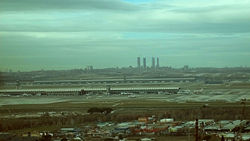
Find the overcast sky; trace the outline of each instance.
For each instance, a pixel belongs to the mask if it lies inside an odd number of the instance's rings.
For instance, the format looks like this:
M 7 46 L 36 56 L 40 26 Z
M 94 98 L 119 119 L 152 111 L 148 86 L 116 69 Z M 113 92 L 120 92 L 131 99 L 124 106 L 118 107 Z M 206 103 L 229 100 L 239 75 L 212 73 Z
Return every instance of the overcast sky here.
M 192 67 L 217 67 L 250 66 L 250 0 L 0 0 L 0 70 L 10 69 L 15 70 L 65 69 L 80 68 L 84 68 L 89 65 L 93 65 L 96 68 L 130 66 L 128 65 L 136 66 L 136 57 L 147 57 L 147 64 L 151 66 L 151 56 L 160 57 L 160 66 L 165 66 L 180 67 L 184 65 L 188 65 Z

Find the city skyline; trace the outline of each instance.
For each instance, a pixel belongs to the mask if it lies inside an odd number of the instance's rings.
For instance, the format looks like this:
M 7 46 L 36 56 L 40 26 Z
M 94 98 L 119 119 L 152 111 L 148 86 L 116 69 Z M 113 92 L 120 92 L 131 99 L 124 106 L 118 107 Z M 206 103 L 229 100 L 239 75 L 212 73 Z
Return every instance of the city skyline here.
M 140 69 L 139 71 L 144 71 L 148 69 L 156 69 L 162 67 L 169 67 L 177 69 L 188 67 L 193 68 L 232 68 L 237 67 L 250 67 L 248 66 L 233 66 L 229 67 L 227 66 L 221 67 L 217 67 L 211 66 L 213 67 L 195 66 L 191 66 L 187 64 L 186 64 L 182 66 L 174 67 L 170 65 L 160 65 L 160 58 L 158 57 L 148 57 L 142 56 L 144 57 L 136 57 L 131 59 L 133 59 L 130 65 L 123 65 L 120 63 L 113 65 L 115 66 L 105 67 L 101 67 L 95 66 L 91 64 L 87 64 L 79 67 L 65 68 L 53 68 L 45 69 L 47 68 L 42 68 L 27 70 L 23 70 L 19 69 L 17 70 L 10 68 L 6 68 L 0 69 L 0 72 L 16 72 L 21 71 L 26 72 L 30 71 L 49 70 L 64 70 L 83 69 L 88 70 L 93 69 L 99 69 L 118 68 L 127 68 L 132 67 L 135 69 L 141 68 Z M 135 60 L 136 58 L 136 62 Z

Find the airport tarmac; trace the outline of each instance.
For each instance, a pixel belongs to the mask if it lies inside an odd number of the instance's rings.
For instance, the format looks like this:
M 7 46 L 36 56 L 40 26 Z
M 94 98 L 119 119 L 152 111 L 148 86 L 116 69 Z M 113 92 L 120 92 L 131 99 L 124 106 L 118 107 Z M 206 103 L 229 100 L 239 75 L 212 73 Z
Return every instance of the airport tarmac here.
M 159 94 L 131 94 L 127 95 L 115 94 L 111 95 L 101 94 L 91 94 L 80 96 L 1 96 L 0 101 L 0 106 L 5 105 L 31 104 L 46 104 L 50 103 L 67 102 L 78 103 L 91 102 L 95 101 L 97 102 L 108 101 L 113 102 L 111 101 L 124 100 L 152 100 L 156 101 L 177 102 L 182 102 L 180 103 L 189 102 L 211 102 L 215 101 L 230 102 L 237 102 L 242 100 L 243 99 L 250 100 L 250 90 L 248 89 L 232 89 L 234 90 L 228 89 L 218 89 L 215 91 L 210 90 L 205 91 L 200 94 L 163 94 L 165 93 Z

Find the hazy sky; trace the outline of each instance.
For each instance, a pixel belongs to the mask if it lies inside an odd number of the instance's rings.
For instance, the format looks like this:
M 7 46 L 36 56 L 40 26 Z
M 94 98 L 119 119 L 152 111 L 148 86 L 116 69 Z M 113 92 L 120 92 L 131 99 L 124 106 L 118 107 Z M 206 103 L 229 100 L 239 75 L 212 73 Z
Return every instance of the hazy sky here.
M 160 66 L 165 66 L 180 67 L 186 64 L 195 67 L 200 66 L 204 67 L 211 66 L 217 67 L 234 66 L 250 66 L 250 0 L 0 0 L 0 70 L 4 70 L 8 69 L 17 70 L 58 69 L 84 68 L 88 65 L 92 65 L 96 68 L 136 65 L 136 56 L 147 57 L 148 65 L 151 65 L 151 56 L 160 57 Z

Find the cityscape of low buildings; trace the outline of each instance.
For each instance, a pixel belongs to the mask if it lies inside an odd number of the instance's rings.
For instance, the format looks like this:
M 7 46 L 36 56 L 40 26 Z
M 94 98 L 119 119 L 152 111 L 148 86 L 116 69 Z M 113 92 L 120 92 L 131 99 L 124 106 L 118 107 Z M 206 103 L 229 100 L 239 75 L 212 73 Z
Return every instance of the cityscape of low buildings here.
M 17 134 L 14 136 L 24 137 L 32 139 L 40 139 L 49 137 L 49 141 L 60 141 L 64 140 L 75 141 L 75 140 L 79 141 L 100 140 L 123 141 L 152 141 L 156 140 L 160 137 L 165 137 L 165 138 L 173 136 L 181 136 L 186 137 L 186 141 L 190 141 L 197 137 L 199 140 L 210 141 L 209 138 L 214 138 L 215 141 L 224 139 L 226 141 L 250 141 L 250 120 L 227 120 L 215 121 L 212 119 L 199 119 L 198 122 L 194 121 L 176 121 L 172 118 L 159 118 L 154 115 L 146 117 L 138 117 L 138 119 L 133 121 L 121 122 L 116 123 L 114 122 L 100 122 L 85 124 L 80 125 L 76 127 L 63 127 L 58 130 L 50 131 L 40 131 L 30 132 L 21 134 Z M 12 133 L 0 133 L 0 140 L 6 136 Z M 198 132 L 198 134 L 195 133 Z

